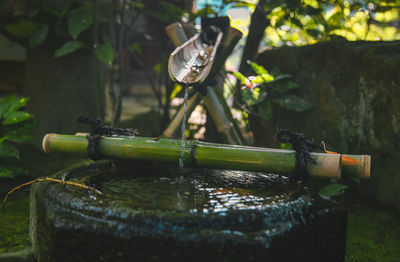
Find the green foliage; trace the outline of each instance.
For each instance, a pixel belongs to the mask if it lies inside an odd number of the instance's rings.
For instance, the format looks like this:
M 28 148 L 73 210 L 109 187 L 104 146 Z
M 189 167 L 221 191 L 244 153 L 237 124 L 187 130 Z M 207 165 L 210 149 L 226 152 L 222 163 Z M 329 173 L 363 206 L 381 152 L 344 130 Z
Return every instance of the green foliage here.
M 18 168 L 11 166 L 6 159 L 20 159 L 19 151 L 13 144 L 13 142 L 22 142 L 27 141 L 32 137 L 29 135 L 32 125 L 32 121 L 30 121 L 33 116 L 29 113 L 21 110 L 26 104 L 28 100 L 27 98 L 18 98 L 13 95 L 5 98 L 0 101 L 0 173 L 0 177 L 13 177 L 15 170 L 19 171 Z
M 178 6 L 166 1 L 159 1 L 157 5 L 156 9 L 146 9 L 145 12 L 146 13 L 152 16 L 153 16 L 163 22 L 168 23 L 166 24 L 173 23 L 180 20 L 180 18 L 184 16 L 185 12 Z
M 44 42 L 47 36 L 49 27 L 45 24 L 40 24 L 34 29 L 30 37 L 29 38 L 29 46 L 32 48 L 34 48 L 38 46 Z
M 114 59 L 114 51 L 112 47 L 110 42 L 104 43 L 106 44 L 101 45 L 95 49 L 95 54 L 98 60 L 103 61 L 107 66 L 112 67 L 112 63 Z
M 8 252 L 15 252 L 21 250 L 21 249 L 31 245 L 29 237 L 29 194 L 23 193 L 16 193 L 13 197 L 11 201 L 8 201 L 5 212 L 0 212 L 0 226 L 1 230 L 0 239 L 0 261 L 12 261 L 12 258 L 2 258 L 1 255 Z M 19 259 L 23 261 L 25 259 Z M 1 173 L 1 166 L 0 171 Z M 2 188 L 4 190 L 6 189 Z
M 73 52 L 81 48 L 85 47 L 85 46 L 82 42 L 77 40 L 72 40 L 74 41 L 69 41 L 63 44 L 63 45 L 61 48 L 57 49 L 54 55 L 54 57 L 59 57 L 64 56 Z
M 135 52 L 140 55 L 142 53 L 142 49 L 139 43 L 137 42 L 132 43 L 128 48 L 131 51 Z
M 79 8 L 72 11 L 69 16 L 68 21 L 68 33 L 75 39 L 77 38 L 79 34 L 87 29 L 92 25 L 94 18 L 94 13 L 90 5 L 86 5 L 84 6 Z
M 6 24 L 4 27 L 7 32 L 11 35 L 18 37 L 25 38 L 30 37 L 34 30 L 35 30 L 36 26 L 35 22 L 25 19 L 21 19 L 16 22 L 17 23 Z
M 347 185 L 341 184 L 330 184 L 322 188 L 319 192 L 319 194 L 324 196 L 331 197 L 339 195 L 343 193 L 345 189 L 349 188 L 348 187 Z
M 304 99 L 290 92 L 300 87 L 297 83 L 290 79 L 290 75 L 282 74 L 276 72 L 272 74 L 262 66 L 254 62 L 248 61 L 248 62 L 256 75 L 247 77 L 239 72 L 229 72 L 237 78 L 242 86 L 241 91 L 241 97 L 243 102 L 243 106 L 248 111 L 260 117 L 263 121 L 267 121 L 272 117 L 273 111 L 275 106 L 294 112 L 303 112 L 311 109 L 312 105 Z
M 268 45 L 282 46 L 283 45 L 301 45 L 313 43 L 320 41 L 337 39 L 358 40 L 391 40 L 400 39 L 400 35 L 396 27 L 396 22 L 400 14 L 400 1 L 396 0 L 380 1 L 367 1 L 357 0 L 353 1 L 341 0 L 324 0 L 320 1 L 310 0 L 286 0 L 284 1 L 267 1 L 264 9 L 270 21 L 270 25 L 266 28 L 266 41 Z
M 360 208 L 354 210 L 354 208 L 349 210 L 347 230 L 346 247 L 346 262 L 383 262 L 400 261 L 400 237 L 400 226 L 398 214 L 365 206 L 365 203 L 360 210 Z

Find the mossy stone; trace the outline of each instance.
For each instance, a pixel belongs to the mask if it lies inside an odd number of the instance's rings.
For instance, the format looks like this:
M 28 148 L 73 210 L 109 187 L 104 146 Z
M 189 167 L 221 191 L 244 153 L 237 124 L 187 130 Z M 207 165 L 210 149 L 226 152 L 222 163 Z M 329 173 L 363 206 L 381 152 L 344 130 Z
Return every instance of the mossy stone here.
M 228 170 L 182 169 L 171 168 L 154 164 L 133 162 L 116 162 L 105 161 L 64 170 L 54 176 L 60 178 L 91 185 L 102 191 L 102 195 L 64 185 L 45 182 L 31 186 L 31 239 L 38 261 L 173 261 L 279 261 L 343 261 L 345 252 L 346 220 L 346 210 L 336 204 L 308 193 L 306 189 L 284 177 L 268 174 L 232 171 Z

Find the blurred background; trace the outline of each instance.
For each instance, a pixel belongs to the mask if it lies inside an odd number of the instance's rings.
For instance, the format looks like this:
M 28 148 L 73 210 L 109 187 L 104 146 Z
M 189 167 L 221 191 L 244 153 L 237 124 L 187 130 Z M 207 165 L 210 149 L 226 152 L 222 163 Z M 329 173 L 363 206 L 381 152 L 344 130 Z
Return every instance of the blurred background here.
M 80 115 L 99 117 L 111 126 L 137 128 L 141 136 L 161 136 L 183 101 L 183 88 L 170 80 L 167 67 L 169 55 L 175 48 L 163 29 L 173 22 L 192 23 L 199 29 L 202 17 L 228 16 L 232 27 L 239 29 L 243 36 L 226 62 L 219 92 L 225 100 L 246 144 L 263 147 L 286 148 L 290 146 L 274 141 L 274 135 L 279 128 L 286 128 L 301 132 L 318 143 L 324 140 L 329 150 L 351 154 L 369 154 L 373 157 L 371 179 L 367 181 L 350 178 L 325 182 L 319 185 L 321 189 L 331 184 L 343 186 L 327 194 L 350 207 L 346 261 L 400 261 L 400 201 L 400 152 L 400 0 L 356 0 L 258 0 L 241 1 L 237 0 L 98 0 L 84 1 L 62 0 L 1 0 L 0 7 L 0 192 L 2 197 L 11 187 L 34 178 L 50 174 L 81 160 L 71 157 L 44 156 L 40 150 L 41 140 L 45 133 L 73 133 L 88 129 L 76 121 Z M 0 247 L 0 252 L 14 251 L 30 243 L 27 236 L 28 202 L 25 194 L 9 205 L 12 212 L 0 214 Z M 189 117 L 185 138 L 217 142 L 222 142 L 204 106 L 201 102 Z

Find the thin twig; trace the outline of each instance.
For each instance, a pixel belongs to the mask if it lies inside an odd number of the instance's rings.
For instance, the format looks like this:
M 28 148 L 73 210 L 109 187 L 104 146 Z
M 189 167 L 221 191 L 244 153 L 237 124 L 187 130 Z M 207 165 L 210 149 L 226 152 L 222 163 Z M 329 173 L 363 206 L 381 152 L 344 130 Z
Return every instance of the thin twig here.
M 92 190 L 99 194 L 102 194 L 102 192 L 92 187 L 74 182 L 61 180 L 47 177 L 43 178 L 38 178 L 36 179 L 20 185 L 14 188 L 6 194 L 6 195 L 3 200 L 2 205 L 2 209 L 4 209 L 4 208 L 9 196 L 14 192 L 24 187 L 31 185 L 35 183 L 47 181 L 49 182 L 53 182 L 62 184 L 67 185 L 78 187 L 82 189 L 88 190 Z

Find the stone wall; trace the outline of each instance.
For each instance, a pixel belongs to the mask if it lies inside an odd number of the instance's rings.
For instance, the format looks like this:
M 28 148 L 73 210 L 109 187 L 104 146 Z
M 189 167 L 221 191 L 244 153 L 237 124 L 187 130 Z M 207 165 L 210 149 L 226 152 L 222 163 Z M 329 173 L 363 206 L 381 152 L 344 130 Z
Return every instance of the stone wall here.
M 266 50 L 259 54 L 257 61 L 268 69 L 278 68 L 283 73 L 290 73 L 300 85 L 299 94 L 315 105 L 311 110 L 303 113 L 295 113 L 275 108 L 273 119 L 267 123 L 263 123 L 258 119 L 252 116 L 251 121 L 257 145 L 262 146 L 271 146 L 274 142 L 266 137 L 275 132 L 276 128 L 288 128 L 302 132 L 316 141 L 325 140 L 330 150 L 346 153 L 363 154 L 370 154 L 372 158 L 372 171 L 370 180 L 362 182 L 361 186 L 363 190 L 376 196 L 382 203 L 394 206 L 400 211 L 400 144 L 400 42 L 330 42 L 300 47 L 286 47 Z
M 88 51 L 80 50 L 71 54 L 56 59 L 53 57 L 54 51 L 49 49 L 42 49 L 38 48 L 29 51 L 26 64 L 26 81 L 23 93 L 31 98 L 28 104 L 28 110 L 35 115 L 37 123 L 33 133 L 33 140 L 34 144 L 40 147 L 43 136 L 47 133 L 61 133 L 68 134 L 88 130 L 87 127 L 77 122 L 78 117 L 81 115 L 92 117 L 98 116 L 96 109 L 96 105 L 93 70 L 93 54 Z

